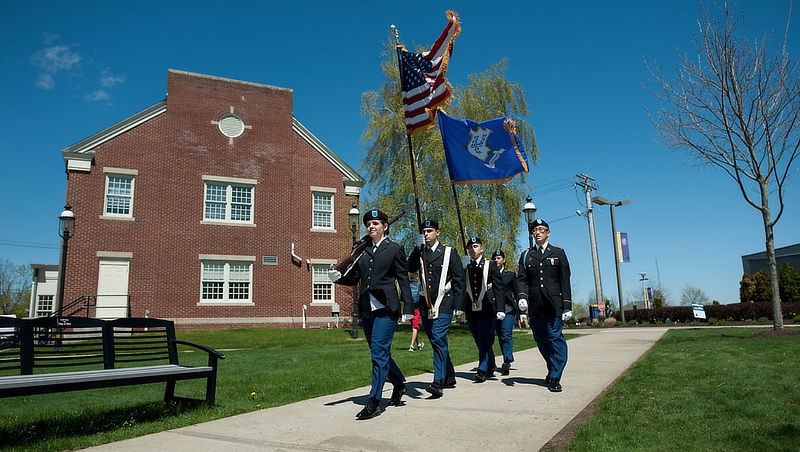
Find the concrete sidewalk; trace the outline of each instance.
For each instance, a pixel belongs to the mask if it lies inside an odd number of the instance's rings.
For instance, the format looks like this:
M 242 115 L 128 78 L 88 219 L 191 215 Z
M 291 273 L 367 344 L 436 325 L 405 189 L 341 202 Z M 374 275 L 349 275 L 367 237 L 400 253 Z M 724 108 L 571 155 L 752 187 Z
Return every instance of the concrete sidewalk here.
M 442 398 L 431 399 L 424 388 L 432 379 L 432 373 L 409 378 L 403 407 L 386 407 L 393 385 L 386 383 L 383 405 L 386 409 L 379 417 L 364 421 L 356 421 L 355 416 L 367 399 L 368 387 L 285 405 L 87 449 L 97 451 L 199 451 L 222 450 L 227 452 L 260 450 L 281 451 L 331 451 L 488 450 L 539 450 L 663 335 L 667 328 L 611 328 L 584 330 L 587 334 L 569 341 L 569 361 L 562 380 L 563 393 L 550 393 L 544 384 L 545 365 L 536 348 L 516 353 L 510 376 L 498 376 L 480 384 L 471 382 L 476 362 L 456 367 L 458 387 L 447 390 Z

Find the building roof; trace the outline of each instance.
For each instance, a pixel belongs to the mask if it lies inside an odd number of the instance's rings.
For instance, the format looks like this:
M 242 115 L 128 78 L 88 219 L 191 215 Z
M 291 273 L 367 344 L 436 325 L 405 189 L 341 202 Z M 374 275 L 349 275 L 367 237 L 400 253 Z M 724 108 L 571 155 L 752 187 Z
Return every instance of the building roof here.
M 96 147 L 164 113 L 167 109 L 167 102 L 163 100 L 84 139 L 65 148 L 61 152 L 68 170 L 89 171 Z M 357 195 L 367 181 L 360 175 L 292 115 L 292 129 L 342 173 L 347 194 Z M 258 86 L 268 86 L 200 74 L 191 74 L 202 77 L 228 81 L 232 83 L 243 83 Z M 183 72 L 171 70 L 171 72 Z

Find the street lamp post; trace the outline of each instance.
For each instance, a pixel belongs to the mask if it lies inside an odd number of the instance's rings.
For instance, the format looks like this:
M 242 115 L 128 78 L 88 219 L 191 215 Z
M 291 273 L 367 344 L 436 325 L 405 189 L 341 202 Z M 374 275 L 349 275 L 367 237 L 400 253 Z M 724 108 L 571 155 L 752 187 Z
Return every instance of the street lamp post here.
M 643 298 L 645 305 L 645 309 L 649 309 L 649 299 L 646 286 L 646 281 L 648 280 L 646 272 L 640 272 L 640 276 L 641 276 L 640 280 L 642 283 L 643 294 Z
M 352 235 L 352 241 L 354 248 L 357 242 L 357 234 L 359 227 L 359 221 L 360 213 L 356 203 L 352 203 L 352 207 L 348 212 L 348 218 Z M 352 289 L 353 294 L 352 305 L 352 309 L 351 322 L 352 324 L 351 339 L 358 339 L 358 313 L 357 309 L 358 303 L 358 285 L 354 285 Z
M 529 195 L 526 199 L 526 203 L 523 205 L 522 210 L 526 220 L 526 225 L 528 229 L 527 233 L 529 241 L 529 248 L 533 248 L 533 237 L 530 231 L 530 225 L 535 219 L 536 206 L 532 203 L 532 199 Z
M 614 207 L 630 204 L 630 200 L 625 200 L 614 202 L 609 201 L 601 197 L 597 196 L 592 198 L 592 202 L 593 202 L 599 205 L 609 205 L 610 207 L 612 232 L 615 261 L 615 265 L 617 288 L 620 313 L 622 323 L 625 324 L 625 316 L 623 304 L 622 292 L 619 265 L 620 261 L 618 240 L 615 223 L 615 218 Z
M 59 235 L 62 239 L 61 261 L 59 271 L 59 283 L 58 292 L 57 311 L 59 317 L 63 312 L 63 306 L 66 269 L 66 265 L 68 246 L 68 241 L 73 232 L 75 217 L 74 213 L 69 205 L 65 205 L 64 210 L 59 216 Z

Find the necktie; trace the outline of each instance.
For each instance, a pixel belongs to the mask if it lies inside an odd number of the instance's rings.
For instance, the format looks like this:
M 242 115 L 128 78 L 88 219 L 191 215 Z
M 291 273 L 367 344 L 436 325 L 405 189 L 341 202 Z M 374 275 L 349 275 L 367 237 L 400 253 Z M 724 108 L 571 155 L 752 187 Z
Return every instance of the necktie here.
M 373 254 L 377 251 L 378 246 L 376 245 L 374 245 L 372 250 Z

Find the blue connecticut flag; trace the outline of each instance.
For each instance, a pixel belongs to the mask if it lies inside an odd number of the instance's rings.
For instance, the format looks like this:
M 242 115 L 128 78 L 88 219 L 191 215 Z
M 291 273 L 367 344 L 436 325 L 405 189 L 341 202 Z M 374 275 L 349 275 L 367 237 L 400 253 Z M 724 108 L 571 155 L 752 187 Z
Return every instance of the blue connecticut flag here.
M 439 122 L 450 178 L 452 184 L 500 183 L 509 180 L 521 172 L 528 172 L 527 156 L 516 135 L 516 126 L 514 121 L 506 117 L 502 117 L 479 123 L 468 119 L 458 119 L 439 112 Z

